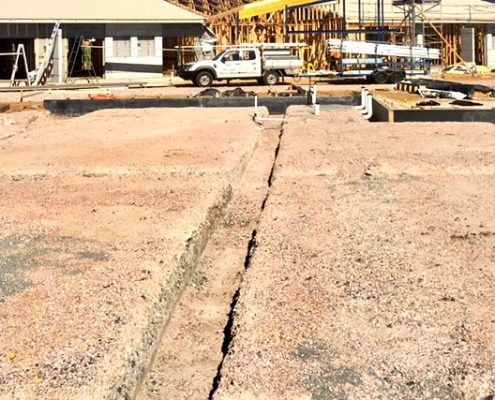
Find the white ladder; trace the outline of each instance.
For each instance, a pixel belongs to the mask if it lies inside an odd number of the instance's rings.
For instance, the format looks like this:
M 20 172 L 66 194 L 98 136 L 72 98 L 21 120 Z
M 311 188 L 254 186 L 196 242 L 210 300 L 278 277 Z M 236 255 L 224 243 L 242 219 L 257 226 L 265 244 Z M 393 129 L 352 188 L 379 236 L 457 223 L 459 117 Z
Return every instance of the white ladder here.
M 60 27 L 60 22 L 56 21 L 45 52 L 41 57 L 37 70 L 35 72 L 33 79 L 33 85 L 37 86 L 41 83 L 44 77 L 47 68 L 53 57 L 58 31 Z
M 15 54 L 16 58 L 13 66 L 11 76 L 10 83 L 11 87 L 16 85 L 16 76 L 17 72 L 19 69 L 19 62 L 21 58 L 22 57 L 25 70 L 26 74 L 26 82 L 29 87 L 31 83 L 31 81 L 29 75 L 29 71 L 27 61 L 26 52 L 23 44 L 19 44 L 17 48 L 17 50 Z

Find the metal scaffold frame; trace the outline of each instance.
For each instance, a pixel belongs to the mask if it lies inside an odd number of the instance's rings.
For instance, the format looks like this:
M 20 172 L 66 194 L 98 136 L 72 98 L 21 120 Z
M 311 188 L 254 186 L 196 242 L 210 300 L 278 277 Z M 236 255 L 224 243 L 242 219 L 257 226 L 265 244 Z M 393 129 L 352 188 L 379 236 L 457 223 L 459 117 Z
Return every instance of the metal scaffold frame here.
M 426 13 L 441 4 L 441 0 L 394 0 L 392 4 L 396 7 L 403 10 L 404 18 L 400 25 L 408 26 L 410 30 L 408 37 L 410 45 L 414 46 L 418 45 L 417 38 L 418 17 L 420 21 L 420 27 L 423 38 L 425 35 L 425 17 Z M 425 10 L 423 6 L 428 3 L 431 6 Z
M 459 52 L 451 42 L 444 35 L 444 28 L 442 20 L 436 23 L 429 18 L 427 13 L 436 8 L 442 5 L 441 0 L 395 0 L 392 5 L 403 10 L 404 14 L 404 18 L 401 25 L 405 23 L 405 26 L 409 28 L 409 32 L 408 37 L 410 45 L 415 46 L 417 45 L 435 47 L 439 49 L 444 55 L 444 61 L 452 57 L 454 62 L 459 62 L 467 66 L 470 65 L 461 56 Z M 418 44 L 418 34 L 421 33 L 422 41 Z M 426 26 L 431 31 L 428 36 Z M 435 37 L 436 41 L 432 41 L 430 37 Z M 450 53 L 451 57 L 447 57 L 446 53 Z

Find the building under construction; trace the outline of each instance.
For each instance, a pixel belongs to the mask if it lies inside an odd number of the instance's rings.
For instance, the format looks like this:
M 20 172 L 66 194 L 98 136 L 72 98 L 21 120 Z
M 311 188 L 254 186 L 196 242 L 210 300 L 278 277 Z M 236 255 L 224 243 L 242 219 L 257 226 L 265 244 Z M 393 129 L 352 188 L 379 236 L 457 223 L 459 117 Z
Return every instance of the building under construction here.
M 383 41 L 400 44 L 415 44 L 442 49 L 442 65 L 449 65 L 463 60 L 495 68 L 495 4 L 489 1 L 477 0 L 466 2 L 459 0 L 336 0 L 332 1 L 310 0 L 285 0 L 281 1 L 263 0 L 252 3 L 245 0 L 174 0 L 179 3 L 205 15 L 210 27 L 217 34 L 220 44 L 228 44 L 238 42 L 290 41 L 307 43 L 309 47 L 305 51 L 304 57 L 314 68 L 325 68 L 327 56 L 326 40 L 333 37 L 339 38 L 344 37 L 363 40 Z

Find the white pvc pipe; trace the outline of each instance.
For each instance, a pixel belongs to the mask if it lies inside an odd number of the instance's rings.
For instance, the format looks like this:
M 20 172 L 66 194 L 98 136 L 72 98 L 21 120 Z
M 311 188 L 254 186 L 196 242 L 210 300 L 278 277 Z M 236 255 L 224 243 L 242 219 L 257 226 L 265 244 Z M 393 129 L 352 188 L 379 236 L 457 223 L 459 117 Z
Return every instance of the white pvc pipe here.
M 254 115 L 255 119 L 257 118 L 257 114 L 258 114 L 257 110 L 258 106 L 258 98 L 256 94 L 254 97 Z
M 320 114 L 320 104 L 314 104 L 314 115 L 319 116 Z
M 312 94 L 311 92 L 312 98 L 312 104 L 314 105 L 316 104 L 317 96 L 317 92 L 316 85 L 313 85 L 312 88 Z
M 361 103 L 359 106 L 355 106 L 356 109 L 361 111 L 362 110 L 366 107 L 366 98 L 368 93 L 368 89 L 364 87 L 362 87 L 361 90 Z
M 366 104 L 367 102 L 366 107 L 367 111 L 363 116 L 364 119 L 368 120 L 372 117 L 373 113 L 372 99 L 372 95 L 370 94 L 368 94 Z
M 368 96 L 371 96 L 371 94 L 369 94 L 366 90 L 365 98 L 364 96 L 363 103 L 363 107 L 358 111 L 363 115 L 364 115 L 368 113 Z

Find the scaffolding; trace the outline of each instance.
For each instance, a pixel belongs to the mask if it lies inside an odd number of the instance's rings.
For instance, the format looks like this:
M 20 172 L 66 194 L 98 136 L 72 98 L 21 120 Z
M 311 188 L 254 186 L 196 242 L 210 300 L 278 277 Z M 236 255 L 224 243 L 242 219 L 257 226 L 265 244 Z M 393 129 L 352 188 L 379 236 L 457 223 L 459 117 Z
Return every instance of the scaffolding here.
M 405 35 L 408 40 L 408 44 L 415 46 L 416 45 L 439 49 L 443 57 L 438 63 L 442 61 L 447 64 L 459 62 L 463 64 L 467 65 L 466 61 L 460 55 L 457 44 L 458 39 L 457 35 L 446 35 L 444 23 L 442 17 L 439 21 L 435 21 L 428 17 L 428 13 L 437 9 L 442 16 L 442 5 L 441 0 L 394 0 L 393 5 L 403 10 L 404 15 L 403 24 Z
M 425 16 L 427 12 L 437 7 L 441 4 L 441 0 L 394 0 L 392 4 L 403 11 L 403 19 L 401 25 L 405 34 L 406 44 L 413 46 L 419 45 L 421 46 L 427 43 L 431 47 L 438 47 L 433 44 L 441 44 L 440 42 L 434 43 L 439 38 L 431 38 L 432 34 L 431 32 L 427 31 L 427 25 L 423 16 Z M 440 32 L 442 32 L 442 26 L 436 29 Z M 418 36 L 422 38 L 418 44 Z

